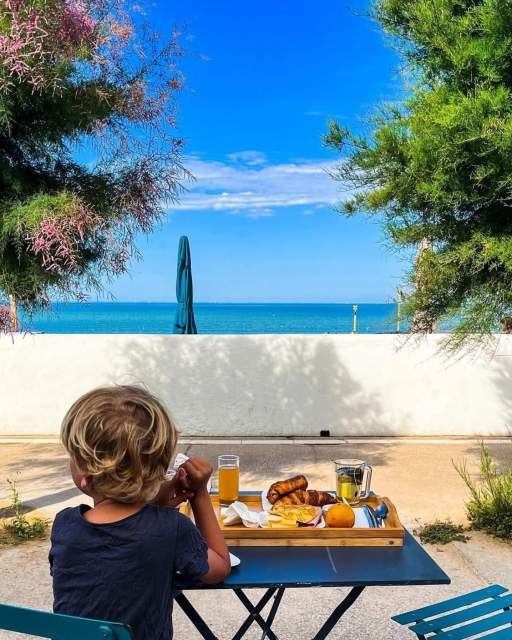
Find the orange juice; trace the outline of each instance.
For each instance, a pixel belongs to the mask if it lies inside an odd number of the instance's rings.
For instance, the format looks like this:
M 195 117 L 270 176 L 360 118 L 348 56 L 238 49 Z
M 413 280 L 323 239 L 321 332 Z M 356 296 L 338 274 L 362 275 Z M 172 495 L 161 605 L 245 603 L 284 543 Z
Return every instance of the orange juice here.
M 218 480 L 219 500 L 221 505 L 225 506 L 230 504 L 238 499 L 239 491 L 239 467 L 220 467 L 218 470 Z

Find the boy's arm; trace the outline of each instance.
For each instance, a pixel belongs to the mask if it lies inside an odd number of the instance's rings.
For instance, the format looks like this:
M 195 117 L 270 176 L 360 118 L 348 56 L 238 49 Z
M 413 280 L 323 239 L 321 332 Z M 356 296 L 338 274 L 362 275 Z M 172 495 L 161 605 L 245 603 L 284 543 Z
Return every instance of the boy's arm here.
M 203 537 L 208 547 L 208 561 L 209 571 L 199 579 L 203 582 L 212 584 L 222 582 L 231 572 L 229 553 L 207 490 L 204 488 L 196 492 L 195 496 L 190 500 L 196 525 Z
M 208 547 L 208 559 L 209 569 L 207 573 L 200 578 L 203 582 L 210 583 L 222 582 L 229 574 L 231 570 L 228 550 L 215 513 L 213 509 L 207 488 L 207 484 L 212 472 L 212 468 L 208 461 L 201 458 L 191 458 L 181 466 L 186 471 L 186 477 L 183 483 L 184 488 L 195 495 L 190 500 L 196 525 L 203 537 Z

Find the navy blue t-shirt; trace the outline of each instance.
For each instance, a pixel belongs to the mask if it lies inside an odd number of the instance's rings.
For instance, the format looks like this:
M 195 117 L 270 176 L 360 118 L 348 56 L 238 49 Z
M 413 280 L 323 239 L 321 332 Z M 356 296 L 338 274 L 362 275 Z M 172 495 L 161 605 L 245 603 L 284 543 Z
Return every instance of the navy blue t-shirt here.
M 181 582 L 195 579 L 208 572 L 207 547 L 199 532 L 192 522 L 173 508 L 163 508 L 147 505 L 140 511 L 118 522 L 106 524 L 89 523 L 83 515 L 90 507 L 83 505 L 65 509 L 56 516 L 51 535 L 50 566 L 53 579 L 54 612 L 128 624 L 132 626 L 135 640 L 169 640 L 172 636 L 172 610 L 176 572 Z

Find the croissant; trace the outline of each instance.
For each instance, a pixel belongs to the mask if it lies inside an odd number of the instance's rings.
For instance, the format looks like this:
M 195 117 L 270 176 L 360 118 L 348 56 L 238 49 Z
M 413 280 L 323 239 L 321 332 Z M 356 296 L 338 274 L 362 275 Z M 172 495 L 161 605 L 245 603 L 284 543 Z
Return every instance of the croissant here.
M 306 504 L 306 497 L 307 491 L 300 488 L 299 490 L 292 492 L 281 497 L 275 502 L 275 505 L 299 505 Z
M 275 504 L 286 505 L 293 505 L 308 504 L 312 506 L 323 506 L 329 504 L 333 504 L 337 501 L 332 495 L 325 491 L 307 490 L 298 490 L 285 495 L 278 499 Z
M 295 491 L 307 489 L 308 482 L 304 475 L 296 475 L 298 476 L 282 481 L 276 482 L 271 485 L 267 494 L 267 498 L 271 504 L 273 504 L 282 497 Z M 303 504 L 303 502 L 294 502 L 290 504 Z
M 336 498 L 329 493 L 324 491 L 309 490 L 307 491 L 306 504 L 314 506 L 323 506 L 328 504 L 332 504 L 336 503 Z

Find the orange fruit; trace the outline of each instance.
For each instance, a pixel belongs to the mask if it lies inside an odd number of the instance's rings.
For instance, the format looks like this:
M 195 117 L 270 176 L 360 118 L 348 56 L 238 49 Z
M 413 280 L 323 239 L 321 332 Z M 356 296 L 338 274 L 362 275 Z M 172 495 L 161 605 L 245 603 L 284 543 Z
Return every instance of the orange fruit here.
M 325 515 L 325 522 L 328 527 L 341 528 L 353 528 L 355 521 L 355 513 L 351 506 L 343 503 L 341 503 L 331 506 Z

